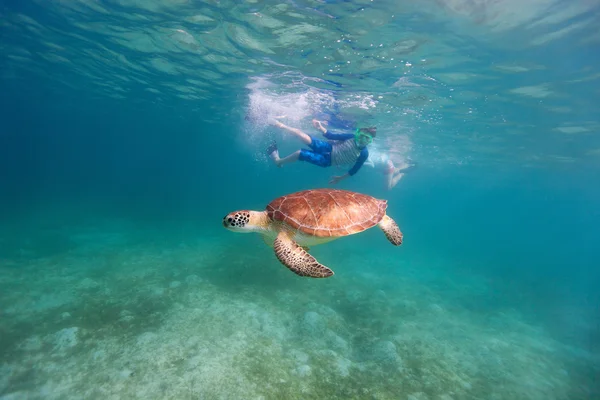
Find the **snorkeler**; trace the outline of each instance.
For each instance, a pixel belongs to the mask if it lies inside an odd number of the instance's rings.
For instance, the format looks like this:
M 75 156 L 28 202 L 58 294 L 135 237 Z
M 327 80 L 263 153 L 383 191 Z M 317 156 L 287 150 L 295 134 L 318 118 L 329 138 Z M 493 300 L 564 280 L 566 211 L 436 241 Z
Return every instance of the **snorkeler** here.
M 406 173 L 410 171 L 416 167 L 416 163 L 410 163 L 406 161 L 402 161 L 397 167 L 389 156 L 383 154 L 371 157 L 364 163 L 380 171 L 384 176 L 385 185 L 388 191 L 389 190 L 393 189 Z
M 330 140 L 326 141 L 312 137 L 299 129 L 290 127 L 275 119 L 272 124 L 293 134 L 311 149 L 301 149 L 283 158 L 279 157 L 277 145 L 274 141 L 267 149 L 268 156 L 279 166 L 298 161 L 306 161 L 317 166 L 326 167 L 353 164 L 352 168 L 344 175 L 333 176 L 328 183 L 335 184 L 348 177 L 357 173 L 369 156 L 367 147 L 376 135 L 376 127 L 365 127 L 356 129 L 355 133 L 342 134 L 332 133 L 327 130 L 320 121 L 313 119 L 313 126 L 322 132 L 323 136 Z

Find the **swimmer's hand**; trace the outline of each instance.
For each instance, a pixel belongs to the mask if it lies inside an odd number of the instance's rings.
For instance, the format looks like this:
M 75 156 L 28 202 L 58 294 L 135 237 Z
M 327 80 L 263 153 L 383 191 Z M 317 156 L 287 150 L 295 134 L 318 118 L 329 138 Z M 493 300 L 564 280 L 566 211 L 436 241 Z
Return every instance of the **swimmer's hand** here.
M 322 122 L 315 119 L 313 119 L 312 122 L 313 126 L 324 134 L 327 132 L 327 129 L 324 127 Z M 326 126 L 326 123 L 325 124 Z
M 330 179 L 329 183 L 332 184 L 336 184 L 340 182 L 342 180 L 349 176 L 350 175 L 346 174 L 344 175 L 338 176 L 334 176 Z

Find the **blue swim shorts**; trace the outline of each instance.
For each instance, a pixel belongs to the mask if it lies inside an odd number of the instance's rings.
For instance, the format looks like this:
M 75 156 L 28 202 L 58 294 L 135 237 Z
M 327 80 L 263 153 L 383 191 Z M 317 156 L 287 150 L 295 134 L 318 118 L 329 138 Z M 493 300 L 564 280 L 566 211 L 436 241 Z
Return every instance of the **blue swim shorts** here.
M 332 146 L 329 142 L 317 139 L 311 136 L 311 142 L 309 146 L 312 150 L 302 149 L 300 151 L 299 160 L 308 162 L 315 165 L 323 167 L 327 167 L 331 166 L 331 158 Z

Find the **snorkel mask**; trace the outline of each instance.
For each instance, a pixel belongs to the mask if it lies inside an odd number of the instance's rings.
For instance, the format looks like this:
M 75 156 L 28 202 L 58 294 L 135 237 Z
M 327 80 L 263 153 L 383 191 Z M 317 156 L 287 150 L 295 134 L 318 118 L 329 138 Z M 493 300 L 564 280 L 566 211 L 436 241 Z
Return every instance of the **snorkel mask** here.
M 360 146 L 361 144 L 365 144 L 363 145 L 366 146 L 372 143 L 373 139 L 372 135 L 368 134 L 370 133 L 361 132 L 360 129 L 356 129 L 354 136 L 355 143 Z

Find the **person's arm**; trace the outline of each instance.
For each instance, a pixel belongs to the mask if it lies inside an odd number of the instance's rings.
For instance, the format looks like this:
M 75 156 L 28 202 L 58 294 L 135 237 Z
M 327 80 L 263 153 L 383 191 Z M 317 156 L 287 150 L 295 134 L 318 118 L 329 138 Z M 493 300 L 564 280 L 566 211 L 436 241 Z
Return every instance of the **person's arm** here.
M 338 134 L 329 132 L 323 125 L 319 120 L 313 119 L 313 124 L 316 129 L 320 130 L 325 138 L 332 140 L 345 140 L 352 139 L 354 138 L 354 134 Z
M 347 134 L 344 134 L 332 133 L 326 130 L 323 134 L 324 137 L 331 140 L 345 140 L 354 139 L 355 135 L 351 133 Z
M 367 159 L 369 154 L 367 149 L 366 147 L 362 149 L 360 154 L 358 158 L 353 167 L 349 170 L 347 174 L 351 176 L 357 173 L 359 169 L 360 169 Z
M 366 147 L 361 150 L 361 152 L 359 156 L 353 167 L 345 174 L 340 176 L 334 176 L 330 181 L 331 184 L 335 184 L 357 173 L 359 169 L 360 169 L 367 159 L 369 154 Z

